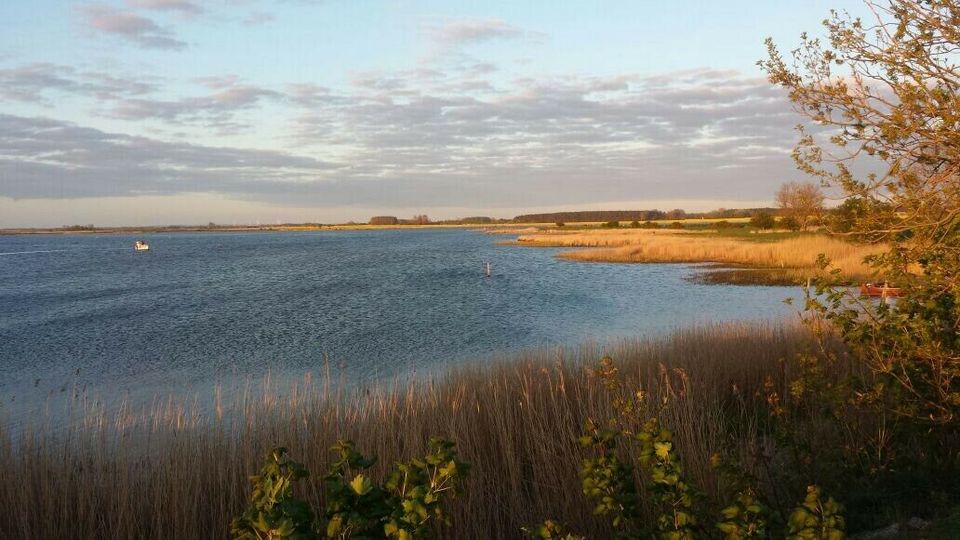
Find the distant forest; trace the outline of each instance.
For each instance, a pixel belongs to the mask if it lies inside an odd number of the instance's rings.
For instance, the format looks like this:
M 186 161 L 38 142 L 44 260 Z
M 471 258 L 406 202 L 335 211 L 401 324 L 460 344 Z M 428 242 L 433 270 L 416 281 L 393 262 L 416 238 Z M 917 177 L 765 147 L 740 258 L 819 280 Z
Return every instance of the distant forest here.
M 751 209 L 720 209 L 708 212 L 694 213 L 689 213 L 679 209 L 667 211 L 655 210 L 627 210 L 577 211 L 519 215 L 513 218 L 514 222 L 523 223 L 578 222 L 640 221 L 693 219 L 702 218 L 723 219 L 749 217 L 759 212 L 765 212 L 775 215 L 780 211 L 775 208 L 753 208 Z

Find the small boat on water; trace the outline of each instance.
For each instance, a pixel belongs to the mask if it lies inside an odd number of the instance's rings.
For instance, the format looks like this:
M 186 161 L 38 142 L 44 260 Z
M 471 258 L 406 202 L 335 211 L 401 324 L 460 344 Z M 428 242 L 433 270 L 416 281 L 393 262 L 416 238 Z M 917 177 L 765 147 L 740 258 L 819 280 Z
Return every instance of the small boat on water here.
M 891 287 L 884 283 L 883 285 L 879 285 L 871 283 L 864 283 L 860 289 L 862 295 L 870 297 L 878 297 L 882 298 L 897 297 L 901 295 L 901 289 L 897 287 Z
M 137 240 L 134 245 L 135 252 L 136 251 L 148 251 L 150 248 L 148 244 L 145 241 L 141 240 Z

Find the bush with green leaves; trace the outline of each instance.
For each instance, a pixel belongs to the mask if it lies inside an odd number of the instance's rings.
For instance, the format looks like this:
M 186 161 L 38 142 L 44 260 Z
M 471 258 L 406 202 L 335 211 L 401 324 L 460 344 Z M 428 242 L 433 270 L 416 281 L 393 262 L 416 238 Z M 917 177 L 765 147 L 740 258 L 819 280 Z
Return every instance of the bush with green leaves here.
M 796 218 L 792 216 L 788 216 L 779 220 L 778 224 L 780 228 L 785 229 L 792 231 L 799 231 L 803 227 L 800 221 Z
M 581 475 L 583 493 L 595 503 L 594 514 L 610 516 L 611 523 L 619 538 L 637 538 L 652 535 L 665 540 L 677 540 L 693 538 L 698 530 L 698 522 L 694 510 L 695 491 L 684 478 L 682 467 L 669 430 L 663 428 L 655 417 L 650 417 L 644 392 L 628 393 L 619 377 L 619 371 L 610 358 L 606 357 L 601 360 L 598 372 L 604 385 L 611 394 L 612 404 L 618 415 L 602 425 L 592 420 L 587 423 L 587 433 L 579 439 L 582 446 L 594 449 L 595 455 L 584 460 Z M 644 527 L 639 522 L 640 515 L 633 465 L 618 455 L 618 448 L 622 445 L 628 448 L 648 482 L 647 488 L 657 506 L 658 515 L 654 527 Z
M 750 218 L 750 225 L 760 230 L 772 229 L 776 223 L 775 217 L 766 212 L 758 212 Z
M 586 540 L 586 537 L 574 535 L 570 533 L 565 532 L 563 527 L 559 524 L 551 520 L 547 520 L 542 523 L 532 527 L 525 527 L 521 530 L 527 537 L 536 540 Z
M 662 428 L 656 418 L 651 418 L 645 424 L 643 429 L 635 436 L 640 446 L 638 460 L 640 464 L 648 469 L 651 483 L 650 490 L 659 508 L 659 514 L 657 520 L 657 536 L 663 540 L 681 540 L 695 538 L 697 529 L 697 521 L 694 511 L 694 500 L 696 493 L 684 479 L 682 467 L 672 441 L 673 437 L 672 432 Z
M 818 486 L 808 486 L 805 501 L 792 512 L 788 522 L 788 540 L 841 540 L 845 535 L 845 520 L 842 514 L 842 506 L 831 498 L 823 500 Z
M 722 534 L 725 540 L 741 540 L 751 538 L 768 538 L 768 533 L 766 517 L 767 510 L 757 494 L 752 488 L 746 488 L 736 494 L 733 502 L 721 510 L 722 519 L 715 525 Z
M 619 377 L 619 371 L 610 358 L 604 358 L 596 370 L 611 399 L 616 416 L 603 422 L 588 420 L 586 434 L 580 438 L 581 445 L 594 451 L 594 455 L 584 459 L 580 472 L 583 494 L 594 503 L 594 514 L 608 517 L 616 538 L 627 539 L 656 538 L 662 540 L 680 540 L 721 536 L 726 540 L 741 540 L 753 538 L 769 538 L 775 533 L 770 524 L 771 513 L 754 486 L 756 479 L 715 454 L 710 461 L 734 493 L 732 502 L 723 507 L 712 531 L 703 525 L 711 521 L 710 516 L 698 502 L 702 495 L 686 481 L 672 432 L 662 426 L 655 411 L 648 410 L 646 394 L 641 391 L 629 393 Z M 841 507 L 832 498 L 822 501 L 819 487 L 811 486 L 804 502 L 792 512 L 788 530 L 781 526 L 775 529 L 778 534 L 791 534 L 790 538 L 830 540 L 843 537 L 845 525 Z M 653 523 L 641 523 L 639 487 L 634 481 L 637 468 L 646 481 L 645 492 L 655 507 Z M 531 538 L 580 538 L 563 533 L 556 523 L 549 520 L 525 531 Z
M 633 474 L 633 466 L 618 457 L 617 451 L 623 432 L 613 426 L 602 428 L 591 421 L 588 426 L 588 433 L 580 438 L 581 445 L 594 449 L 595 456 L 584 459 L 580 473 L 583 494 L 595 504 L 593 513 L 597 515 L 609 516 L 612 525 L 620 538 L 631 538 L 637 532 L 639 512 L 637 506 L 637 492 Z
M 292 490 L 294 483 L 309 476 L 304 466 L 284 458 L 286 450 L 282 448 L 272 450 L 260 474 L 251 478 L 253 485 L 250 507 L 232 523 L 231 530 L 236 540 L 284 539 L 297 540 L 320 539 L 394 539 L 430 538 L 435 523 L 450 524 L 442 503 L 446 497 L 460 492 L 463 479 L 469 469 L 467 465 L 457 460 L 453 443 L 434 437 L 429 444 L 429 452 L 422 458 L 403 463 L 398 463 L 382 485 L 375 483 L 365 471 L 374 465 L 376 459 L 366 457 L 356 451 L 351 441 L 339 441 L 331 450 L 338 455 L 322 481 L 325 504 L 322 512 L 317 517 L 307 503 L 294 497 Z
M 313 512 L 307 503 L 293 496 L 293 484 L 308 476 L 307 470 L 300 464 L 286 459 L 287 448 L 273 448 L 268 454 L 266 461 L 259 474 L 251 477 L 253 488 L 250 498 L 250 506 L 231 523 L 231 532 L 235 540 L 287 539 L 294 540 L 316 538 Z

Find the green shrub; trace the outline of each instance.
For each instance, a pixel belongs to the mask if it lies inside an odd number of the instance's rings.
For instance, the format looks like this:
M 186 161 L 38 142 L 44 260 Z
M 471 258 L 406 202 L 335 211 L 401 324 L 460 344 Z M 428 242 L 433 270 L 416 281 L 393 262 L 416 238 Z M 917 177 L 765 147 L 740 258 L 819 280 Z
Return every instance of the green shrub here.
M 604 429 L 592 420 L 587 423 L 587 433 L 579 439 L 582 446 L 594 449 L 596 455 L 584 460 L 581 472 L 583 493 L 595 503 L 594 514 L 611 516 L 611 523 L 620 538 L 638 538 L 653 533 L 660 539 L 678 540 L 693 538 L 698 528 L 694 508 L 695 492 L 684 479 L 681 465 L 672 441 L 672 432 L 662 428 L 655 417 L 649 417 L 645 393 L 628 394 L 619 378 L 619 371 L 608 356 L 601 360 L 598 372 L 611 397 L 617 416 L 608 420 Z M 632 466 L 617 455 L 617 448 L 622 443 L 632 450 L 649 484 L 648 489 L 657 504 L 659 515 L 652 531 L 644 528 L 638 523 L 637 491 Z M 633 426 L 639 424 L 640 428 L 634 431 Z
M 394 538 L 402 540 L 431 537 L 433 523 L 449 523 L 442 504 L 445 497 L 459 493 L 469 466 L 456 460 L 453 443 L 433 437 L 425 457 L 397 464 L 383 485 L 376 484 L 363 472 L 373 465 L 377 459 L 366 457 L 356 451 L 350 441 L 339 441 L 331 450 L 339 455 L 322 481 L 325 504 L 322 514 L 317 518 L 307 503 L 294 497 L 292 493 L 292 484 L 307 477 L 308 473 L 302 465 L 285 459 L 286 449 L 278 448 L 271 451 L 260 474 L 251 478 L 252 483 L 251 506 L 232 522 L 231 531 L 236 540 L 284 539 L 297 540 L 327 539 Z
M 639 516 L 637 505 L 637 492 L 633 477 L 633 467 L 628 463 L 621 460 L 617 455 L 616 450 L 623 432 L 613 428 L 602 429 L 591 422 L 588 427 L 590 433 L 581 437 L 580 442 L 584 447 L 592 447 L 595 451 L 597 456 L 584 459 L 580 472 L 583 495 L 596 502 L 592 513 L 609 517 L 612 525 L 622 538 L 630 538 L 637 529 L 636 521 Z
M 789 519 L 787 540 L 840 540 L 845 537 L 845 521 L 841 513 L 843 507 L 830 497 L 824 502 L 821 498 L 820 489 L 816 486 L 809 486 L 804 502 L 793 511 Z
M 752 488 L 748 488 L 736 494 L 734 501 L 721 511 L 722 520 L 717 523 L 717 527 L 723 534 L 725 540 L 740 540 L 750 538 L 768 538 L 766 517 L 767 509 Z
M 563 527 L 557 523 L 551 520 L 547 520 L 542 523 L 532 527 L 525 527 L 521 530 L 528 538 L 540 540 L 586 540 L 585 536 L 578 536 L 564 532 Z
M 780 228 L 787 229 L 793 231 L 799 231 L 802 227 L 799 221 L 795 217 L 789 216 L 781 219 L 779 223 Z
M 621 227 L 619 221 L 610 221 L 603 223 L 601 226 L 605 228 L 617 228 Z
M 289 539 L 293 540 L 315 538 L 314 521 L 314 514 L 307 503 L 294 497 L 292 493 L 293 484 L 309 475 L 303 465 L 289 460 L 285 457 L 287 450 L 283 448 L 274 448 L 268 454 L 267 459 L 259 474 L 251 477 L 253 488 L 250 498 L 250 507 L 231 523 L 231 533 L 235 540 L 259 540 L 265 538 Z
M 640 443 L 639 462 L 649 470 L 651 486 L 650 490 L 659 506 L 659 514 L 657 520 L 657 532 L 660 539 L 667 540 L 693 539 L 696 535 L 697 521 L 694 511 L 694 502 L 695 492 L 684 479 L 681 465 L 672 441 L 672 432 L 662 428 L 655 417 L 646 422 L 642 431 L 636 434 L 636 439 Z
M 645 393 L 628 394 L 619 378 L 619 372 L 610 358 L 603 358 L 597 371 L 611 397 L 616 416 L 602 425 L 592 420 L 587 423 L 587 433 L 580 438 L 581 446 L 594 449 L 595 455 L 584 460 L 581 470 L 583 493 L 594 502 L 594 514 L 609 516 L 617 537 L 623 539 L 656 538 L 662 540 L 681 540 L 713 536 L 699 523 L 709 521 L 697 501 L 701 496 L 685 479 L 671 431 L 662 427 L 655 411 L 648 411 Z M 753 486 L 755 479 L 721 460 L 718 454 L 710 460 L 724 477 L 732 477 L 736 492 L 731 503 L 724 507 L 715 526 L 726 540 L 768 538 L 772 535 L 768 522 L 770 512 Z M 821 500 L 819 488 L 810 487 L 805 501 L 792 512 L 787 533 L 796 540 L 817 539 L 831 540 L 843 538 L 845 525 L 841 506 L 831 498 L 825 502 Z M 646 490 L 656 505 L 656 518 L 653 526 L 643 526 L 639 521 L 638 493 L 633 466 L 618 454 L 618 449 L 624 446 L 632 451 L 647 483 Z M 548 521 L 532 530 L 546 535 L 533 538 L 579 538 L 568 536 L 549 536 L 557 525 Z M 640 419 L 643 423 L 639 429 L 632 428 Z
M 766 212 L 758 212 L 751 217 L 750 222 L 751 226 L 761 230 L 772 229 L 775 225 L 776 222 L 774 217 L 770 214 Z

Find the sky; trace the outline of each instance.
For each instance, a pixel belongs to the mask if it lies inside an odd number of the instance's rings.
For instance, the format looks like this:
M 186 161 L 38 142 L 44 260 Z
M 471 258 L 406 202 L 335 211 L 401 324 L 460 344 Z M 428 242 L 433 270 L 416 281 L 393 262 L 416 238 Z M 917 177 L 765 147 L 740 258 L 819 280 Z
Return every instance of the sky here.
M 851 0 L 600 1 L 548 0 L 3 0 L 0 4 L 0 226 L 131 225 L 364 221 L 373 215 L 428 215 L 434 219 L 479 215 L 502 217 L 550 210 L 680 208 L 695 210 L 769 205 L 780 183 L 803 178 L 790 160 L 798 117 L 782 92 L 768 83 L 757 66 L 769 35 L 786 51 L 798 45 L 801 31 L 816 35 L 831 8 L 862 14 L 862 3 Z

